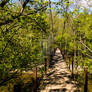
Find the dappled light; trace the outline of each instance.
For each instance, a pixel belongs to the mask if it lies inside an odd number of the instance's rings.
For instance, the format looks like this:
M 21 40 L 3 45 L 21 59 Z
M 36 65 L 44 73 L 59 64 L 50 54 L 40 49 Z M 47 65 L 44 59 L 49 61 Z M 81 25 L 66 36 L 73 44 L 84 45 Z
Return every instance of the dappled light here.
M 92 0 L 0 0 L 0 92 L 92 92 Z
M 55 56 L 53 56 L 53 62 L 57 62 L 52 65 L 53 66 L 49 71 L 46 78 L 43 78 L 43 79 L 38 91 L 41 92 L 64 92 L 62 91 L 67 92 L 81 92 L 79 88 L 78 82 L 77 84 L 76 82 L 72 80 L 71 72 L 69 71 L 67 66 L 66 63 L 65 64 L 63 57 L 62 59 L 62 55 L 59 49 L 56 49 Z

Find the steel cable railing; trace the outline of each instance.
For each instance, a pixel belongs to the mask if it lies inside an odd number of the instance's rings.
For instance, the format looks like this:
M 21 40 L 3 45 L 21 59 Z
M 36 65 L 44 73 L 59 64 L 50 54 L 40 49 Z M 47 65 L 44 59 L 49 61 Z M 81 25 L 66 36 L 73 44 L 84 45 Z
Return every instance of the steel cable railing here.
M 64 59 L 65 59 L 66 64 L 67 64 L 69 69 L 72 73 L 72 79 L 76 80 L 80 83 L 79 84 L 83 86 L 84 84 L 84 92 L 87 92 L 89 89 L 88 88 L 89 85 L 92 85 L 92 83 L 90 83 L 90 79 L 92 82 L 92 74 L 90 74 L 89 70 L 88 72 L 88 67 L 86 66 L 85 65 L 83 69 L 80 65 L 80 68 L 78 64 L 77 69 L 78 70 L 75 70 L 75 66 L 74 57 L 69 56 L 69 57 L 65 55 Z M 84 63 L 83 61 L 82 63 Z M 89 91 L 89 92 L 90 92 L 91 91 Z

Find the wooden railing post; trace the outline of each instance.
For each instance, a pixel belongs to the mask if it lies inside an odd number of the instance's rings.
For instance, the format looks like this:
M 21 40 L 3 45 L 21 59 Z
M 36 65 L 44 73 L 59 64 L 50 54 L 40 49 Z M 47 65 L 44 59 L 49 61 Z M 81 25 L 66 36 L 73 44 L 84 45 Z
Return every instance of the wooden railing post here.
M 45 58 L 45 77 L 47 74 L 47 58 Z
M 69 70 L 70 68 L 71 56 L 69 56 Z
M 67 65 L 67 56 L 65 54 L 64 58 L 65 56 L 65 61 Z
M 34 92 L 36 92 L 37 86 L 37 67 L 35 67 L 33 71 L 34 75 Z
M 45 75 L 46 77 L 49 67 L 49 57 L 46 57 L 45 60 Z
M 87 92 L 88 90 L 88 67 L 86 67 L 88 66 L 84 67 L 84 92 Z
M 74 78 L 74 56 L 72 59 L 72 78 Z
M 47 71 L 48 73 L 49 66 L 50 62 L 49 64 L 49 57 L 47 57 Z

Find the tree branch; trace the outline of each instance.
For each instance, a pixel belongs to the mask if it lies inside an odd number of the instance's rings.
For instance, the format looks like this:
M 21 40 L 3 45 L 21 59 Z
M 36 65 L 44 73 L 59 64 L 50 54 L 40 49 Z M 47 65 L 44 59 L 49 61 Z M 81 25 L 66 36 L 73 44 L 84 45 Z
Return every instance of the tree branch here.
M 15 31 L 14 32 L 11 38 L 9 39 L 4 48 L 2 51 L 2 56 L 3 54 L 4 53 L 6 48 L 7 48 L 8 45 L 10 40 L 12 39 L 15 34 L 16 34 L 17 30 L 18 30 L 22 27 L 20 27 Z
M 1 1 L 0 5 L 2 8 L 11 0 L 2 0 L 2 3 Z
M 23 14 L 25 15 L 21 14 L 24 12 L 22 12 L 16 16 L 10 16 L 12 17 L 12 21 L 11 18 L 6 20 L 7 21 L 0 22 L 0 26 L 1 26 L 11 23 L 16 19 L 19 19 L 20 21 L 19 17 L 21 16 L 25 16 L 36 13 L 41 10 L 48 6 L 48 3 L 46 4 L 42 7 L 38 9 L 37 10 L 27 14 Z

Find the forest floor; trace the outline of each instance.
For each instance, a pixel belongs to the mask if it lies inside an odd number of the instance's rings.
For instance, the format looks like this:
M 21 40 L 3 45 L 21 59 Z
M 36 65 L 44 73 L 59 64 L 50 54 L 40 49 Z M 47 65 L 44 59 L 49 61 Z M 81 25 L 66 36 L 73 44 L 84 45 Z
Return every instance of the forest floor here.
M 37 92 L 81 92 L 79 86 L 77 82 L 72 80 L 71 73 L 68 68 L 62 57 L 62 54 L 61 56 L 60 51 L 56 51 L 55 56 L 53 58 L 52 62 L 54 63 L 52 67 L 50 68 L 48 72 L 47 77 L 44 77 L 42 80 Z

